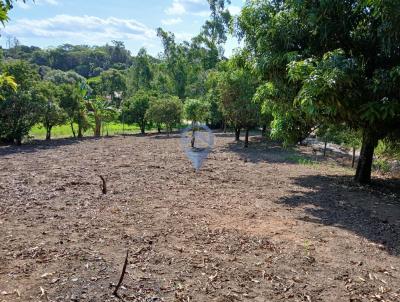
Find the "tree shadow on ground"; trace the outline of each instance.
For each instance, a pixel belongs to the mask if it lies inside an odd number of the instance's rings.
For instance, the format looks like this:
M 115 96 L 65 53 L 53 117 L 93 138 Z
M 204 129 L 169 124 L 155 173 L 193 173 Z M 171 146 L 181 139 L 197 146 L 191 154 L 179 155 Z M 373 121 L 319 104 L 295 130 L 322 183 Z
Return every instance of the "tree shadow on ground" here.
M 180 132 L 172 132 L 174 133 L 170 133 L 170 135 L 164 134 L 166 133 L 150 135 L 149 138 L 158 140 L 175 139 L 180 138 L 181 136 Z
M 275 142 L 271 141 L 267 141 L 259 136 L 254 137 L 250 137 L 249 147 L 247 148 L 244 147 L 244 142 L 242 141 L 234 142 L 234 135 L 229 135 L 232 136 L 232 142 L 221 148 L 221 152 L 231 152 L 236 154 L 244 161 L 254 163 L 268 162 L 273 163 L 286 163 L 299 164 L 298 158 L 300 155 L 311 162 L 312 156 L 304 155 L 292 149 L 288 148 L 283 148 L 282 144 Z
M 291 207 L 304 207 L 304 211 L 308 216 L 300 219 L 310 222 L 342 228 L 350 231 L 370 241 L 382 245 L 391 255 L 400 255 L 400 180 L 376 181 L 370 186 L 362 187 L 355 184 L 350 176 L 329 176 L 313 175 L 311 176 L 303 176 L 292 179 L 296 185 L 310 190 L 300 193 L 297 191 L 290 196 L 282 198 L 279 202 L 287 205 Z M 398 191 L 393 192 L 393 185 L 397 187 Z M 314 207 L 306 207 L 311 205 Z
M 14 145 L 0 145 L 0 157 L 6 156 L 18 153 L 33 153 L 44 150 L 55 149 L 63 146 L 67 146 L 81 143 L 81 142 L 97 140 L 110 138 L 113 136 L 109 136 L 105 137 L 86 137 L 78 139 L 79 138 L 67 138 L 53 139 L 49 141 L 43 140 L 32 140 L 27 143 L 20 146 Z

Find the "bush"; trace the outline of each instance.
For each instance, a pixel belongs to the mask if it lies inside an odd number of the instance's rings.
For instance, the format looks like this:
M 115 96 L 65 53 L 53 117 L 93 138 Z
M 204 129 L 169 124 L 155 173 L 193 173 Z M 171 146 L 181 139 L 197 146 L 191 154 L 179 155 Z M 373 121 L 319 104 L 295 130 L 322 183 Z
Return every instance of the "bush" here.
M 172 128 L 181 122 L 182 112 L 182 103 L 178 97 L 165 97 L 165 98 L 154 100 L 150 103 L 150 106 L 146 113 L 146 117 L 151 121 L 160 127 L 163 123 L 166 125 L 168 135 L 172 130 Z

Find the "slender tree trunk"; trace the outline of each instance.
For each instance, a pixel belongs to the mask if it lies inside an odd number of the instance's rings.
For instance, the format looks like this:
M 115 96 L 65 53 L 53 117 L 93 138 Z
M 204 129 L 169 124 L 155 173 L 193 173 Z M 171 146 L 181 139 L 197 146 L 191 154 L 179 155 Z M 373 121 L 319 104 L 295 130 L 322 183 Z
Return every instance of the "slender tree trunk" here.
M 78 138 L 82 138 L 83 137 L 83 133 L 81 124 L 79 122 L 78 125 Z
M 355 166 L 355 157 L 356 153 L 355 155 L 356 151 L 356 148 L 355 147 L 351 148 L 353 149 L 352 156 L 352 168 L 356 167 Z
M 95 118 L 95 132 L 94 130 L 95 134 L 94 132 L 95 137 L 100 137 L 101 135 L 101 128 L 102 124 L 100 118 L 96 117 Z
M 327 139 L 325 139 L 324 145 L 324 149 L 323 156 L 326 157 L 327 145 Z
M 169 125 L 166 126 L 167 130 L 167 137 L 169 137 L 170 136 L 171 128 Z
M 159 125 L 157 125 L 157 130 L 159 135 L 161 132 L 161 126 Z
M 15 142 L 17 146 L 21 146 L 22 144 L 22 138 L 23 137 L 19 136 L 15 139 Z
M 51 134 L 52 126 L 48 126 L 50 125 L 46 126 L 46 140 L 51 140 Z
M 235 128 L 235 141 L 240 141 L 240 135 L 241 129 L 239 128 Z
M 370 183 L 374 150 L 378 142 L 378 138 L 377 135 L 368 129 L 364 129 L 362 146 L 358 162 L 357 169 L 355 177 L 355 181 L 361 184 L 366 184 Z
M 247 148 L 248 148 L 249 144 L 249 128 L 246 128 L 245 137 L 245 142 L 244 147 Z
M 72 132 L 74 138 L 76 138 L 76 134 L 73 126 L 73 122 L 70 123 L 70 124 Z
M 266 132 L 267 126 L 265 123 L 262 127 L 262 137 L 266 136 Z
M 194 148 L 195 144 L 195 124 L 192 120 L 192 133 L 191 144 L 191 148 Z
M 140 127 L 142 136 L 143 135 L 145 135 L 145 122 L 141 122 Z

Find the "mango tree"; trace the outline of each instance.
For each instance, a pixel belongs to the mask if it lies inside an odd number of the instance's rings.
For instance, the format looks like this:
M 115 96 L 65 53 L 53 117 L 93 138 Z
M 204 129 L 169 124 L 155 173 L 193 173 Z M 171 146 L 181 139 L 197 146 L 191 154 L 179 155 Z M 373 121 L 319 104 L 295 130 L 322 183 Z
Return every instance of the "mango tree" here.
M 305 114 L 329 123 L 344 123 L 351 128 L 363 130 L 363 141 L 355 179 L 358 183 L 368 183 L 371 179 L 371 170 L 374 150 L 379 139 L 390 136 L 394 129 L 399 128 L 400 106 L 400 94 L 398 89 L 400 82 L 400 51 L 398 46 L 400 42 L 400 2 L 393 0 L 386 1 L 374 0 L 341 0 L 321 1 L 301 0 L 279 1 L 258 0 L 246 2 L 239 20 L 239 34 L 244 38 L 246 47 L 250 50 L 265 83 L 272 83 L 280 95 L 287 95 L 274 103 L 286 110 L 300 110 Z

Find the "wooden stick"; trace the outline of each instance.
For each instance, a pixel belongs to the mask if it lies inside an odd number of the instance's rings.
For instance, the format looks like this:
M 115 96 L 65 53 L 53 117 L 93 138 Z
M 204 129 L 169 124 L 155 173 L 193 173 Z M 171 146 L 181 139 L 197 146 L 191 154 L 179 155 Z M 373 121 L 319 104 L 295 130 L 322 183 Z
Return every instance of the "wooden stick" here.
M 106 182 L 105 178 L 101 175 L 98 176 L 101 178 L 102 182 L 102 192 L 103 194 L 107 194 L 107 189 Z
M 118 291 L 121 286 L 125 275 L 128 262 L 129 249 L 128 251 L 127 249 L 126 256 L 122 271 L 118 284 L 117 284 L 113 293 L 113 295 L 119 298 L 121 298 L 118 293 Z

